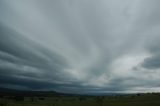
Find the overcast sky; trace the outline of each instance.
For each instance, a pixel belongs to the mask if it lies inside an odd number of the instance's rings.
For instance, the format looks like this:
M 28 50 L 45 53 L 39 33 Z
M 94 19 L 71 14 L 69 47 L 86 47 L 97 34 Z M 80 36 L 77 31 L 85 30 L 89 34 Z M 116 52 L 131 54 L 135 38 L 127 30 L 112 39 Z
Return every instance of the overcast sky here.
M 160 0 L 0 0 L 0 86 L 19 89 L 40 90 L 53 90 L 62 92 L 77 93 L 106 93 L 111 92 L 115 93 L 120 92 L 126 93 L 143 92 L 155 92 L 160 91 L 160 13 Z

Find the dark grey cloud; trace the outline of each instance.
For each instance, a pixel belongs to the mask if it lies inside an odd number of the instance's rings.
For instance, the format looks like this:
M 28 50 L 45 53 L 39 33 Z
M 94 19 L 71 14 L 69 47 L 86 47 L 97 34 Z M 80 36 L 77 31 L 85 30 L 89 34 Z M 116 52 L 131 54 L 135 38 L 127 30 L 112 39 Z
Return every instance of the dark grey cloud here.
M 80 92 L 78 93 L 115 92 L 137 92 L 160 91 L 158 82 L 159 82 L 160 55 L 159 40 L 160 29 L 159 18 L 160 14 L 159 9 L 160 0 L 133 0 L 135 1 L 127 0 L 87 0 L 89 1 L 83 0 L 80 1 L 76 0 L 60 0 L 56 1 L 52 0 L 18 0 L 14 1 L 8 0 L 1 0 L 0 3 L 0 60 L 0 86 L 14 87 L 26 89 L 44 89 L 75 93 Z
M 63 68 L 67 68 L 68 66 L 65 59 L 61 56 L 56 53 L 50 51 L 42 46 L 37 44 L 30 40 L 25 38 L 15 31 L 9 28 L 2 24 L 0 26 L 0 34 L 1 32 L 0 39 L 0 66 L 1 84 L 17 84 L 20 86 L 25 86 L 29 88 L 35 87 L 40 88 L 45 88 L 47 87 L 42 85 L 51 85 L 50 79 L 52 81 L 53 79 L 53 82 L 57 80 L 60 81 L 65 77 L 61 75 L 58 75 L 62 72 Z M 41 86 L 43 87 L 40 87 L 40 83 L 41 81 Z M 53 86 L 56 83 L 52 83 Z
M 160 55 L 156 55 L 152 56 L 144 60 L 144 64 L 143 62 L 142 66 L 148 69 L 159 69 L 160 67 Z

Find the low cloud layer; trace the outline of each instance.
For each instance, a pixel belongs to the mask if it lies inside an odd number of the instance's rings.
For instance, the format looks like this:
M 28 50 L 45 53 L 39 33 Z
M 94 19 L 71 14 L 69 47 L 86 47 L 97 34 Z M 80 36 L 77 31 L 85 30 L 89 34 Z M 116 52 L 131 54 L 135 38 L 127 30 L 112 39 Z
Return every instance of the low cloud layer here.
M 122 92 L 126 93 L 137 92 L 155 92 L 160 91 L 159 77 L 160 73 L 160 49 L 159 45 L 160 35 L 160 13 L 159 9 L 160 0 L 154 0 L 99 0 L 101 1 L 93 0 L 47 0 L 14 0 L 16 1 L 8 0 L 1 0 L 0 3 L 0 77 L 0 86 L 5 87 L 21 89 L 48 90 L 53 90 L 62 92 L 77 93 L 95 93 Z

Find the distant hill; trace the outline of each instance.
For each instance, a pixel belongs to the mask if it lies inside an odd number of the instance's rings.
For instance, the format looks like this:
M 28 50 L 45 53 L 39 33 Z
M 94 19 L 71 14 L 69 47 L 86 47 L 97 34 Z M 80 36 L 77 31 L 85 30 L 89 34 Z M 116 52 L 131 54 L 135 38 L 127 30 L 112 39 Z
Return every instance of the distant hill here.
M 29 91 L 25 90 L 20 90 L 5 88 L 0 88 L 0 96 L 44 96 L 42 97 L 47 96 L 47 97 L 50 96 L 66 96 L 70 94 L 66 94 L 53 91 L 31 91 L 27 90 Z

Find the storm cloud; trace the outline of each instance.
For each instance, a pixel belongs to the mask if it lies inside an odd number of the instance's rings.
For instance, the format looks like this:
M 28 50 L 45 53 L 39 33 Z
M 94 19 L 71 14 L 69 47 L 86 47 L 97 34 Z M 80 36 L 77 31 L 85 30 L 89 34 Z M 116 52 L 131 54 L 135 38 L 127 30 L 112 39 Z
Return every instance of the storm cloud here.
M 159 8 L 160 0 L 105 0 L 41 0 L 1 0 L 0 3 L 0 86 L 19 89 L 42 90 L 53 90 L 62 92 L 83 93 L 94 93 L 123 92 L 127 93 L 136 92 L 155 92 L 160 91 L 160 49 L 159 45 L 160 35 L 160 13 Z

